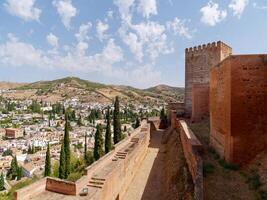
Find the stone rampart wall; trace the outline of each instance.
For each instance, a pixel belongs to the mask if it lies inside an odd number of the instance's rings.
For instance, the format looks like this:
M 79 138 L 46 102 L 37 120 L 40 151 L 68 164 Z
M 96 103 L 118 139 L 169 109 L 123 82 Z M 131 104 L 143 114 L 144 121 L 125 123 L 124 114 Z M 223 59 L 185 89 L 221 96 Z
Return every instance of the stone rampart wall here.
M 179 126 L 178 128 L 180 132 L 180 136 L 183 148 L 185 158 L 194 183 L 195 199 L 200 200 L 204 199 L 203 198 L 203 161 L 201 156 L 202 146 L 198 139 L 196 137 L 193 133 L 188 126 L 185 121 L 181 120 L 178 121 Z

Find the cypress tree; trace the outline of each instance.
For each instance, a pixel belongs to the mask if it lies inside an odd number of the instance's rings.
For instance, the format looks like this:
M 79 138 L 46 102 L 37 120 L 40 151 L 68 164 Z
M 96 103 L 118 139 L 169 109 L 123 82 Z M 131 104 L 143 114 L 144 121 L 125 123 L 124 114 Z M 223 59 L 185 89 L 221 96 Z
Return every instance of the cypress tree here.
M 108 107 L 106 118 L 106 123 L 107 123 L 105 135 L 105 153 L 109 153 L 107 152 L 111 151 L 112 147 L 111 134 L 110 118 L 110 114 L 109 109 Z
M 0 191 L 1 191 L 5 190 L 4 183 L 4 178 L 3 173 L 1 173 L 0 180 Z
M 99 123 L 96 128 L 97 128 L 95 135 L 94 153 L 94 159 L 97 160 L 104 154 L 103 147 L 103 142 L 102 131 L 102 127 Z
M 85 138 L 84 151 L 84 159 L 86 163 L 87 161 L 87 133 L 85 133 Z
M 66 175 L 65 171 L 66 165 L 65 160 L 65 156 L 64 143 L 62 143 L 61 146 L 60 156 L 59 171 L 59 176 L 57 176 L 61 179 L 64 179 L 65 177 L 65 173 Z
M 133 128 L 138 128 L 140 125 L 140 121 L 138 117 L 136 118 L 135 127 Z
M 12 159 L 11 164 L 11 169 L 10 174 L 11 172 L 11 178 L 14 179 L 18 176 L 18 165 L 16 156 Z
M 45 178 L 46 176 L 50 176 L 51 174 L 51 164 L 50 149 L 50 145 L 48 142 L 47 149 L 45 163 L 45 170 L 44 174 Z
M 68 117 L 66 113 L 65 118 L 65 127 L 64 140 L 63 145 L 64 143 L 65 159 L 65 177 L 67 178 L 70 173 L 70 144 L 69 133 L 69 129 L 70 125 L 68 121 Z
M 122 136 L 121 125 L 120 118 L 119 103 L 119 99 L 117 95 L 115 101 L 114 105 L 113 120 L 114 132 L 114 136 L 113 141 L 114 139 L 114 144 L 118 143 L 121 140 Z
M 23 176 L 23 172 L 22 167 L 18 167 L 17 170 L 17 180 L 21 180 L 22 176 Z

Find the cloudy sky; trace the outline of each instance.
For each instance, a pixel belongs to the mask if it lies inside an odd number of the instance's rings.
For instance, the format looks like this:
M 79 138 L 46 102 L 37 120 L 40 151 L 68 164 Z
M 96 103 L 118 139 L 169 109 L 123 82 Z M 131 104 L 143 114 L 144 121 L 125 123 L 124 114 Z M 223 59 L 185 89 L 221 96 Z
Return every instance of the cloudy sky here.
M 233 47 L 235 54 L 267 53 L 267 0 L 129 0 L 2 0 L 0 7 L 0 81 L 30 82 L 40 80 L 49 80 L 69 76 L 78 76 L 84 79 L 105 83 L 122 84 L 143 88 L 162 83 L 178 86 L 184 86 L 184 48 L 210 42 L 221 40 Z

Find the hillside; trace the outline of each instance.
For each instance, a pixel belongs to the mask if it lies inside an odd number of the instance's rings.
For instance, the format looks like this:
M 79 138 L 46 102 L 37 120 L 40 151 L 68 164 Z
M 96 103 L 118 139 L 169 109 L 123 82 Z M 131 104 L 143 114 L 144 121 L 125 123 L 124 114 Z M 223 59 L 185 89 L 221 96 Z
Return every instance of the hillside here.
M 93 82 L 74 77 L 68 77 L 64 78 L 51 81 L 40 81 L 32 83 L 19 85 L 13 89 L 11 93 L 5 94 L 5 96 L 9 98 L 22 99 L 41 99 L 44 101 L 54 102 L 63 100 L 67 98 L 78 97 L 81 101 L 94 102 L 98 102 L 103 103 L 112 101 L 116 96 L 120 96 L 123 102 L 128 103 L 132 103 L 137 102 L 153 104 L 156 103 L 160 103 L 168 101 L 177 101 L 183 99 L 183 93 L 184 89 L 182 88 L 171 87 L 166 85 L 161 85 L 150 88 L 144 90 L 135 88 L 128 86 L 107 85 Z

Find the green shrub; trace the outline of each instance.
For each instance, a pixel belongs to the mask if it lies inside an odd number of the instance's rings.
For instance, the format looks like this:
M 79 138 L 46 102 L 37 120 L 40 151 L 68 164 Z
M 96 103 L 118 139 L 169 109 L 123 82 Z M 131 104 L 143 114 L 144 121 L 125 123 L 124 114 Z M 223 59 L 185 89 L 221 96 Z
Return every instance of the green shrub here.
M 213 164 L 208 162 L 204 162 L 203 167 L 203 174 L 205 178 L 208 174 L 212 174 L 214 172 L 215 168 Z
M 234 171 L 239 169 L 239 166 L 231 163 L 227 163 L 225 160 L 221 159 L 220 161 L 219 159 L 219 164 L 224 168 L 230 170 L 234 170 Z
M 72 172 L 74 173 L 70 173 L 67 179 L 69 181 L 75 182 L 76 181 L 82 177 L 83 175 L 83 173 L 79 172 Z
M 260 176 L 258 174 L 254 173 L 255 174 L 250 175 L 247 180 L 248 185 L 249 183 L 249 188 L 252 190 L 257 190 L 262 184 L 260 180 Z
M 267 192 L 263 190 L 260 190 L 258 194 L 258 199 L 261 200 L 267 200 Z

